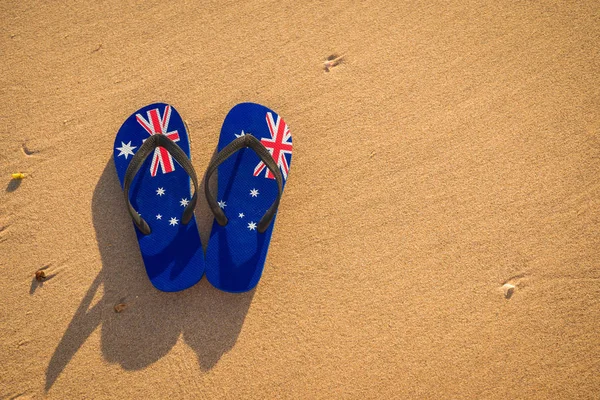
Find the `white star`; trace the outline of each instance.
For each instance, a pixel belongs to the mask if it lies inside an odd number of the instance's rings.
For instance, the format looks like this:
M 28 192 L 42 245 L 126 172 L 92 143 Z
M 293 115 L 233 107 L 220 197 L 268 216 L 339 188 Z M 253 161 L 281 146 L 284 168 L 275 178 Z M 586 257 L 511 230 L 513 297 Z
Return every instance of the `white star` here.
M 250 192 L 250 195 L 253 197 L 257 197 L 259 193 L 259 191 L 258 190 L 254 188 L 254 190 L 253 188 Z
M 240 218 L 244 218 L 245 214 L 243 213 L 239 213 L 238 217 Z
M 248 229 L 251 230 L 255 230 L 257 225 L 256 223 L 252 222 L 251 221 L 248 225 Z
M 243 129 L 240 134 L 235 134 L 236 138 L 238 138 L 246 135 L 246 134 Z
M 165 192 L 164 188 L 158 188 L 156 191 L 157 195 L 161 196 L 165 194 Z
M 156 217 L 157 220 L 161 220 L 162 219 L 162 215 L 161 214 L 157 214 Z
M 169 224 L 172 226 L 174 226 L 178 224 L 178 219 L 174 217 L 169 220 Z
M 185 207 L 186 206 L 189 204 L 189 200 L 188 200 L 184 198 L 180 201 L 180 205 Z
M 219 201 L 218 204 L 220 208 L 224 209 L 226 206 L 226 202 L 222 201 Z
M 131 141 L 129 141 L 126 145 L 124 142 L 120 142 L 122 143 L 122 147 L 118 147 L 115 149 L 120 151 L 119 155 L 117 156 L 121 156 L 123 155 L 127 160 L 129 155 L 134 155 L 133 149 L 137 148 L 137 146 L 131 146 Z

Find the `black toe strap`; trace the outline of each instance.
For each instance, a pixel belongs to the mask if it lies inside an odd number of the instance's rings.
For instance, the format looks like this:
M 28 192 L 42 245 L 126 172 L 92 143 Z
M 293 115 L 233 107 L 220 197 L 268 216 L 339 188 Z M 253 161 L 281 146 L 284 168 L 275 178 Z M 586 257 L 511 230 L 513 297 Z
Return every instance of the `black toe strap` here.
M 216 200 L 211 196 L 209 188 L 209 178 L 219 166 L 223 162 L 237 151 L 247 147 L 255 151 L 261 160 L 274 175 L 278 186 L 278 195 L 270 207 L 261 219 L 257 226 L 258 232 L 264 233 L 270 224 L 277 210 L 281 198 L 283 186 L 283 178 L 280 169 L 270 153 L 267 149 L 258 139 L 251 135 L 247 134 L 235 139 L 221 150 L 213 159 L 208 167 L 204 178 L 205 182 L 205 195 L 211 210 L 214 215 L 217 222 L 222 226 L 228 224 L 228 219 Z
M 143 234 L 150 234 L 151 230 L 147 223 L 134 208 L 131 203 L 129 197 L 129 189 L 134 177 L 138 172 L 147 157 L 158 147 L 162 147 L 167 150 L 192 179 L 194 186 L 194 194 L 190 202 L 186 207 L 181 218 L 181 223 L 186 224 L 191 220 L 197 200 L 198 182 L 196 174 L 190 160 L 182 149 L 178 145 L 163 134 L 155 134 L 146 139 L 140 148 L 133 157 L 127 169 L 124 179 L 124 194 L 128 210 L 135 224 Z

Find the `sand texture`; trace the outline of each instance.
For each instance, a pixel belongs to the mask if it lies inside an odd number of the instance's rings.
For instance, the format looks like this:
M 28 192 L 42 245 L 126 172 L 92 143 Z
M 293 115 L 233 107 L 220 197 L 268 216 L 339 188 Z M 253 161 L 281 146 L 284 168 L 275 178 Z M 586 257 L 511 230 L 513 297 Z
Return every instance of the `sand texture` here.
M 278 399 L 572 399 L 598 399 L 600 384 L 600 1 L 278 1 L 258 0 L 236 1 L 8 1 L 0 2 L 0 172 L 0 387 L 1 399 Z M 187 291 L 169 294 L 156 291 L 147 279 L 114 167 L 112 142 L 121 124 L 134 110 L 158 100 L 173 104 L 189 126 L 194 168 L 202 175 L 217 144 L 221 123 L 231 107 L 245 100 L 265 104 L 284 117 L 294 136 L 294 157 L 262 280 L 254 291 L 239 296 L 216 291 L 205 279 Z M 204 200 L 196 210 L 205 242 L 212 222 Z M 13 172 L 27 174 L 23 180 L 10 180 Z M 34 279 L 41 268 L 47 276 L 43 282 Z

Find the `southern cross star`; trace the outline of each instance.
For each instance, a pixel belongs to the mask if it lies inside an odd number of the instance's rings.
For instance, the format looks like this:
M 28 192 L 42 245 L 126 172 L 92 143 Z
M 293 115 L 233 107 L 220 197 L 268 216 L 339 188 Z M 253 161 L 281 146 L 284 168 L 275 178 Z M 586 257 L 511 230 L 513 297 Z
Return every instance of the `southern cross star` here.
M 164 195 L 165 193 L 165 192 L 164 188 L 160 187 L 162 188 L 158 188 L 156 191 L 157 195 L 160 196 Z
M 162 215 L 161 214 L 157 214 L 156 217 L 157 220 L 161 220 L 162 219 Z
M 184 198 L 182 200 L 181 198 L 180 205 L 185 207 L 186 206 L 189 204 L 189 200 L 188 200 Z
M 255 230 L 257 225 L 256 223 L 252 222 L 251 221 L 248 225 L 248 229 L 251 230 Z
M 127 160 L 129 155 L 134 156 L 133 149 L 137 148 L 137 146 L 131 146 L 131 141 L 129 141 L 126 145 L 124 142 L 120 142 L 122 143 L 122 147 L 115 148 L 121 152 L 117 155 L 120 156 L 124 156 Z
M 253 197 L 257 197 L 259 195 L 259 191 L 257 189 L 253 188 L 250 192 L 250 195 Z
M 174 217 L 170 219 L 169 222 L 170 225 L 173 226 L 177 225 L 179 221 L 178 220 L 178 219 Z
M 236 138 L 238 138 L 246 135 L 246 134 L 243 129 L 240 134 L 235 134 Z
M 239 213 L 238 216 L 240 218 L 244 218 L 245 214 L 243 213 Z
M 220 208 L 224 209 L 226 206 L 226 202 L 222 201 L 219 201 L 218 204 Z

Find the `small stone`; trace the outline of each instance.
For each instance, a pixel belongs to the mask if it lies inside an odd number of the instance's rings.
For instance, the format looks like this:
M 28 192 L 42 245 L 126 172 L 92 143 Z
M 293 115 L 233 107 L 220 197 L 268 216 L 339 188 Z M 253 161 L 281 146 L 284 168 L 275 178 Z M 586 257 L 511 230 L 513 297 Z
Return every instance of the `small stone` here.
M 511 284 L 507 283 L 502 286 L 504 293 L 505 298 L 509 299 L 513 295 L 515 288 L 515 286 Z
M 35 274 L 35 279 L 40 282 L 45 280 L 46 278 L 46 274 L 44 270 L 37 270 Z
M 124 303 L 120 303 L 116 305 L 115 304 L 114 309 L 116 313 L 120 313 L 124 311 L 126 309 L 127 305 Z

